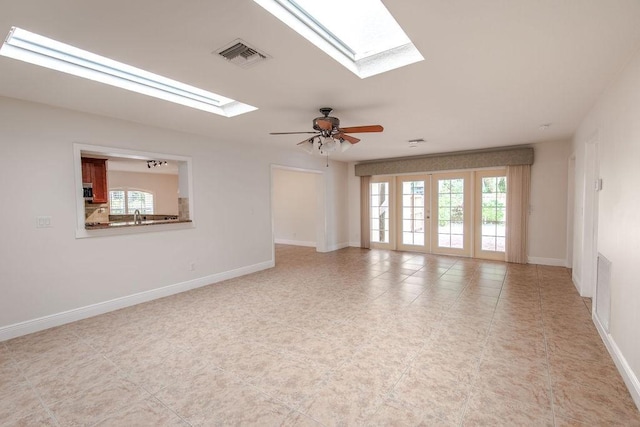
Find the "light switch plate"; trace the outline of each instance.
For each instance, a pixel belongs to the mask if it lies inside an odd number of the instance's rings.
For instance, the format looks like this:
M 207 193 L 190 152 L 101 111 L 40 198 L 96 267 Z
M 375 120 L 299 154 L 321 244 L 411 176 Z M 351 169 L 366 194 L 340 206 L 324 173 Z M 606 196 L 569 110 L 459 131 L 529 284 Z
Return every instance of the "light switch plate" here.
M 52 226 L 52 220 L 51 216 L 37 216 L 36 219 L 36 228 L 51 228 Z

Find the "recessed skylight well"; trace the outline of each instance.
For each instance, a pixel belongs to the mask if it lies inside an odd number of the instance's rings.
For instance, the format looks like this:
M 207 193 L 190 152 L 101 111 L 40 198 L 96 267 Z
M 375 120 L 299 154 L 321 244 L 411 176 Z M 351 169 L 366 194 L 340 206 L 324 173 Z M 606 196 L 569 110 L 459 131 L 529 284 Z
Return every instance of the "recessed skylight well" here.
M 423 57 L 393 17 L 380 0 L 254 0 L 254 1 L 361 78 L 365 78 L 424 60 Z
M 230 117 L 252 111 L 257 108 L 223 96 L 127 65 L 19 28 L 13 26 L 0 50 L 1 55 L 121 88 L 223 116 Z

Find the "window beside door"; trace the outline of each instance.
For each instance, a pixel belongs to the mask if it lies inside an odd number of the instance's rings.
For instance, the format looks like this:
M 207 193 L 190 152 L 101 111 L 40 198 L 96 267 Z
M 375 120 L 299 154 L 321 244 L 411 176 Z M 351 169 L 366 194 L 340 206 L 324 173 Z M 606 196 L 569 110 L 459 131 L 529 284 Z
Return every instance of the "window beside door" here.
M 505 252 L 506 238 L 506 176 L 497 176 L 495 177 L 481 177 L 482 196 L 481 219 L 481 247 L 483 251 Z
M 371 216 L 370 220 L 371 228 L 371 243 L 377 243 L 388 244 L 391 242 L 390 221 L 390 182 L 384 181 L 382 182 L 373 182 L 370 184 L 371 188 L 371 204 L 370 208 Z

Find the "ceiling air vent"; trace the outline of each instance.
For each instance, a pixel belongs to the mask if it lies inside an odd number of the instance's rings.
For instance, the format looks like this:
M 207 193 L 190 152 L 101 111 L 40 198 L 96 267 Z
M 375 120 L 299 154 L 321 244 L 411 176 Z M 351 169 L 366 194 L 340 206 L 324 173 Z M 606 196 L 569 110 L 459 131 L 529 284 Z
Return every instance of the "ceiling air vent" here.
M 239 39 L 237 39 L 226 46 L 215 51 L 220 55 L 232 63 L 244 68 L 252 66 L 260 62 L 262 62 L 270 58 L 270 56 L 249 45 L 245 42 Z

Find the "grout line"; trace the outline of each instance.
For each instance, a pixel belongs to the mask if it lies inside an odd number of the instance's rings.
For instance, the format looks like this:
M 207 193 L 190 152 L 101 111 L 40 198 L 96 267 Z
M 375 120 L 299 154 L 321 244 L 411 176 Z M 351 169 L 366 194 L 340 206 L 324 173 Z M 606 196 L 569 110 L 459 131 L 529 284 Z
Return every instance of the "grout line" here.
M 504 282 L 508 273 L 508 269 L 506 269 L 503 278 L 499 296 L 498 295 L 491 320 L 488 325 L 487 334 L 484 341 L 482 345 L 482 350 L 480 354 L 475 374 L 474 379 L 477 379 L 477 375 L 479 375 L 480 368 L 482 365 L 487 350 L 487 346 L 493 325 L 498 302 L 504 286 Z M 467 413 L 472 396 L 474 391 L 473 388 L 473 384 L 470 384 L 470 392 L 463 409 L 460 423 L 460 427 L 463 426 L 465 417 Z
M 551 364 L 549 358 L 549 348 L 543 312 L 543 306 L 540 279 L 540 274 L 539 270 L 540 266 L 536 265 L 536 281 L 538 290 L 538 294 L 540 305 L 540 311 L 543 334 L 545 347 L 545 351 L 547 366 L 547 378 L 549 386 L 550 397 L 551 403 L 552 421 L 554 426 L 557 425 L 555 410 L 555 403 L 554 392 L 551 379 Z

